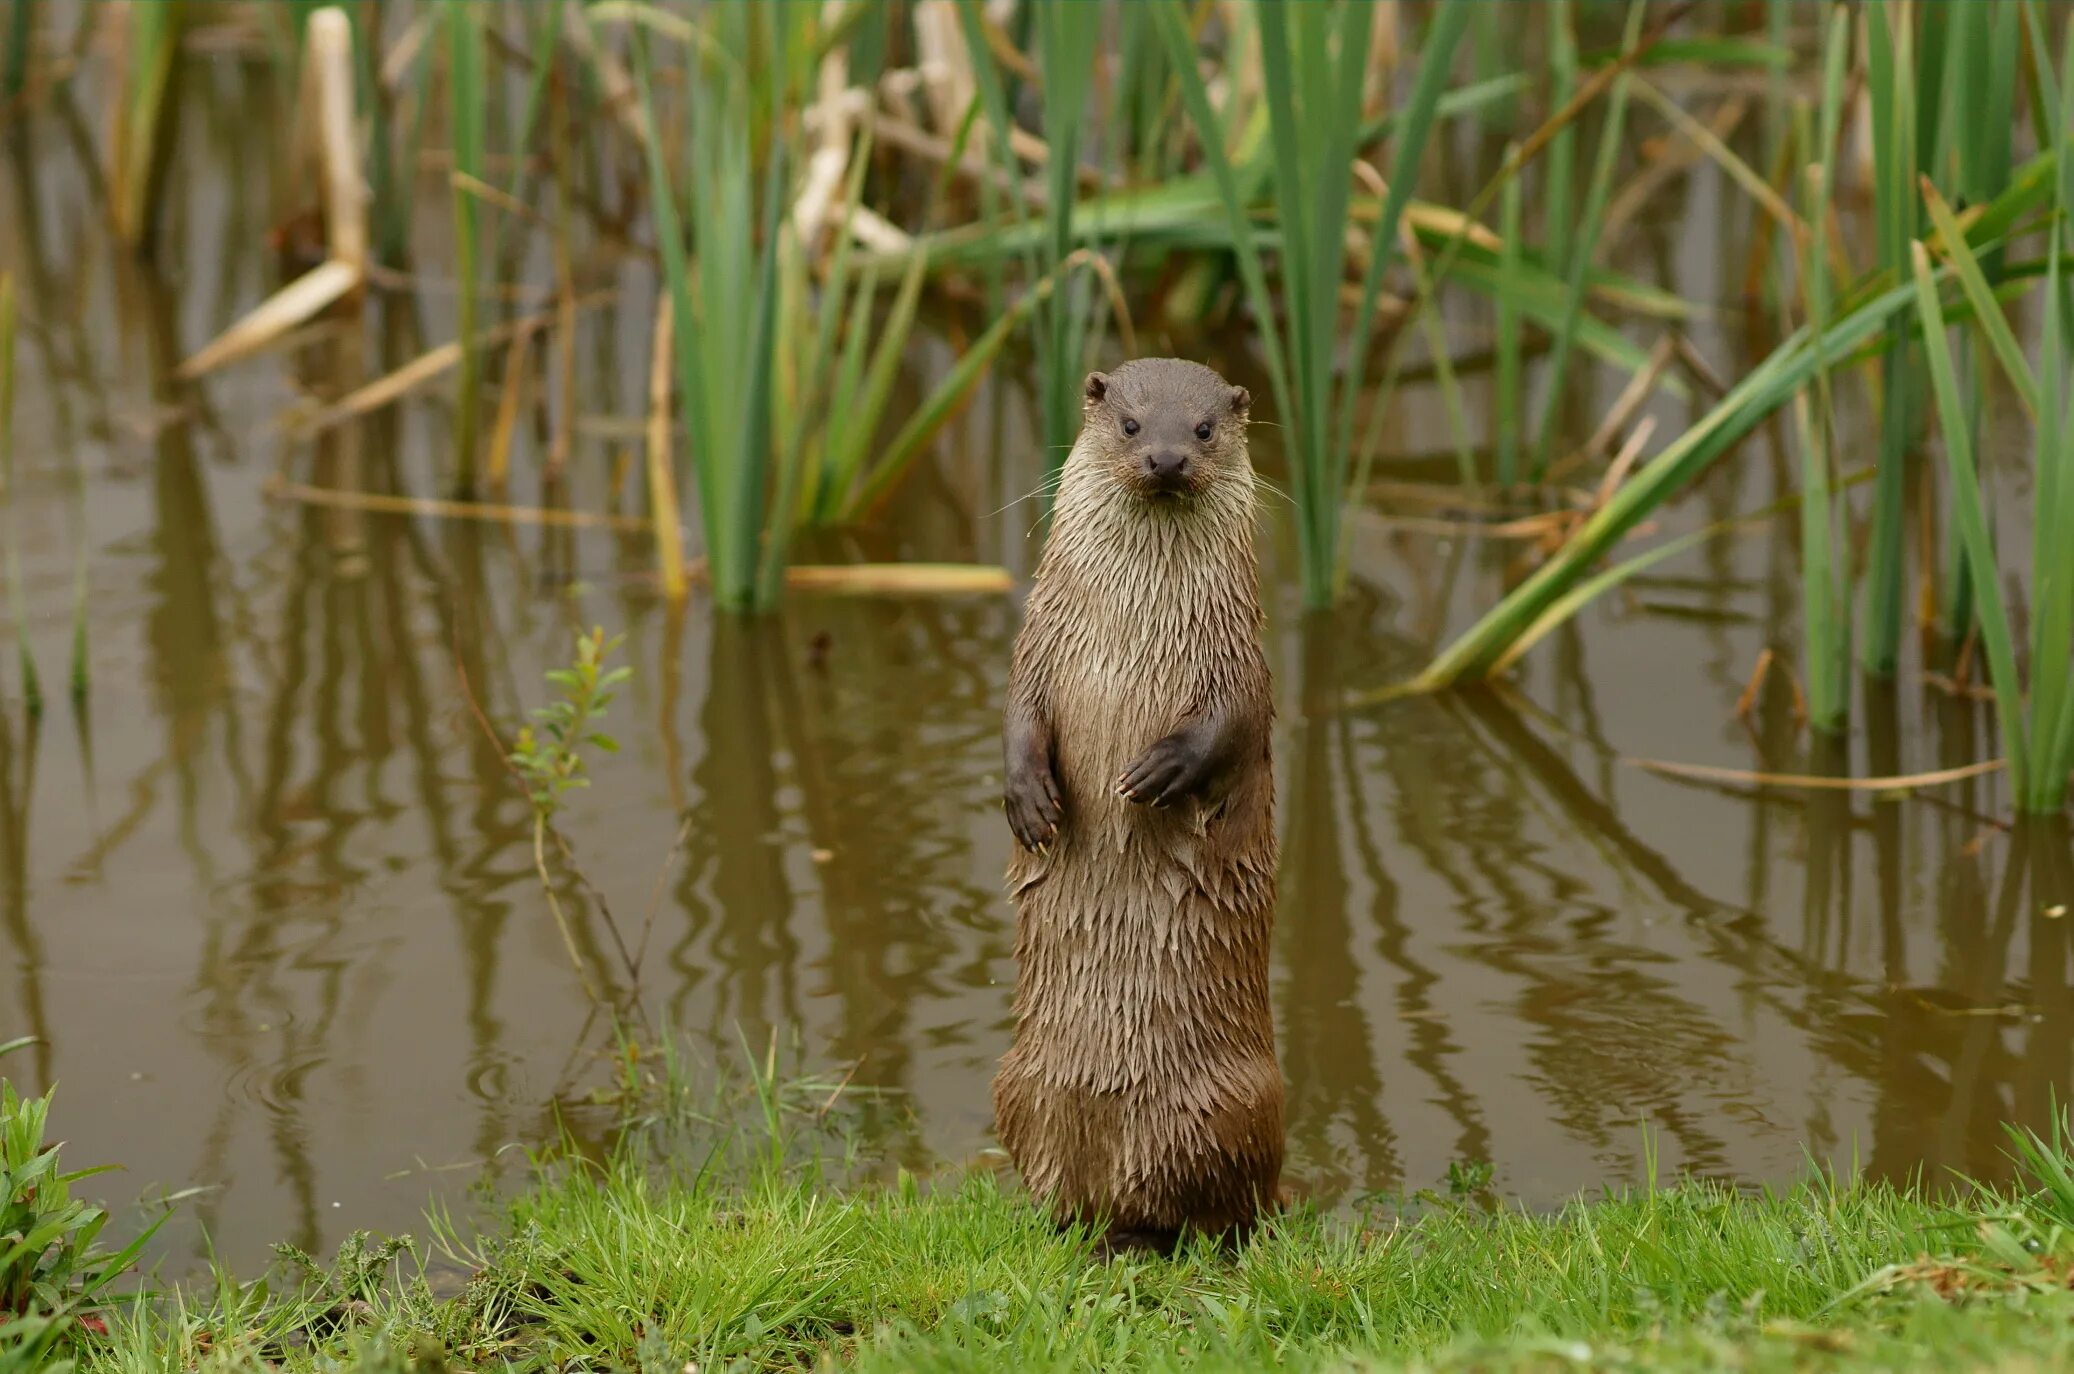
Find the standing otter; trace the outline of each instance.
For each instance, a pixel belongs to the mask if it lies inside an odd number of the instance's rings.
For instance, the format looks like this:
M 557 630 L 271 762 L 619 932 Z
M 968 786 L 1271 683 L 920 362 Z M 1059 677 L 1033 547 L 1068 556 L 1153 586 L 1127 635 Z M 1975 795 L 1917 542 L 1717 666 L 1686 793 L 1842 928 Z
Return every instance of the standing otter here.
M 1275 1196 L 1283 1151 L 1283 1084 L 1274 1051 L 1268 972 L 1277 855 L 1271 761 L 1272 684 L 1259 640 L 1254 479 L 1245 436 L 1250 394 L 1194 362 L 1147 358 L 1086 379 L 1084 429 L 1066 464 L 1026 621 L 1015 644 L 1005 722 L 1005 809 L 1016 843 L 1007 879 L 1018 909 L 1016 1035 L 993 1084 L 998 1133 L 1029 1187 L 1063 1221 L 1106 1226 L 1108 1245 L 1169 1249 L 1184 1229 L 1240 1237 Z

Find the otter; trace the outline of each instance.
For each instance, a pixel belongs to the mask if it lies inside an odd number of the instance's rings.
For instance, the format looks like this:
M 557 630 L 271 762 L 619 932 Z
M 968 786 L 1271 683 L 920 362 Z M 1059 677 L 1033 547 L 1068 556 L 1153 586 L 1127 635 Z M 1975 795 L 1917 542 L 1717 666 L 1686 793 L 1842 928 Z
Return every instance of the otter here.
M 1171 1249 L 1187 1231 L 1240 1241 L 1277 1198 L 1284 1143 L 1283 1082 L 1275 1054 L 1268 979 L 1277 856 L 1271 759 L 1272 685 L 1260 638 L 1254 480 L 1246 439 L 1250 394 L 1207 367 L 1178 359 L 1144 359 L 1086 377 L 1083 430 L 1066 462 L 1024 624 L 1014 646 L 1004 726 L 1004 808 L 1015 840 L 1007 880 L 1017 910 L 1015 1036 L 992 1085 L 998 1134 L 1020 1174 L 1060 1223 L 1100 1228 L 1106 1249 Z

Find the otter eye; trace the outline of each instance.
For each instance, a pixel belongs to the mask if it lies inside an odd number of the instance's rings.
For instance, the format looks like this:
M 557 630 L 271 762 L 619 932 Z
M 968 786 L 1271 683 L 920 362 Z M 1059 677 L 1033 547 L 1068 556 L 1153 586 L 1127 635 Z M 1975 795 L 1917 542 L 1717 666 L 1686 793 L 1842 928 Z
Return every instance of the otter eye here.
M 1140 426 L 1135 419 L 1127 418 L 1122 421 L 1122 430 L 1126 436 L 1134 436 L 1139 432 Z
M 1198 424 L 1195 429 L 1195 434 L 1199 441 L 1207 441 L 1212 437 L 1213 427 L 1210 422 L 1205 421 Z

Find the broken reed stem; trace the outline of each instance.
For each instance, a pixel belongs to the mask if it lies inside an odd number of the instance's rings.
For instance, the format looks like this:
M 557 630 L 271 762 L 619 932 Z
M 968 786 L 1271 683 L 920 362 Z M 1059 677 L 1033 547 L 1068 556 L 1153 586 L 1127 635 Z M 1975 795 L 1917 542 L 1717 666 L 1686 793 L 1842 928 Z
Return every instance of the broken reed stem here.
M 303 95 L 314 107 L 315 147 L 320 198 L 325 215 L 327 260 L 278 291 L 178 366 L 175 375 L 188 380 L 277 344 L 327 308 L 356 294 L 365 284 L 368 266 L 369 214 L 364 173 L 355 138 L 354 83 L 351 26 L 343 10 L 332 6 L 317 11 L 309 18 L 304 58 Z
M 683 602 L 688 589 L 681 539 L 681 520 L 670 450 L 670 406 L 672 357 L 673 303 L 666 294 L 660 298 L 653 334 L 649 383 L 649 419 L 646 443 L 651 509 L 658 554 L 658 567 L 665 596 L 673 603 Z

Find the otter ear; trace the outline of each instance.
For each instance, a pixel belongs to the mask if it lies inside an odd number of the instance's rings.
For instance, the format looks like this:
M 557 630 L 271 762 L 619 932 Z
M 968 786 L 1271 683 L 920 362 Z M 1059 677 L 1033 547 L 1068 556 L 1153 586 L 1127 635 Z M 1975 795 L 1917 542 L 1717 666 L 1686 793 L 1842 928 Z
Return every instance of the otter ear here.
M 1251 399 L 1250 393 L 1245 387 L 1233 385 L 1230 392 L 1230 401 L 1232 412 L 1243 416 L 1249 413 Z
M 1100 372 L 1089 372 L 1084 383 L 1084 392 L 1087 403 L 1091 405 L 1099 402 L 1104 399 L 1109 385 L 1109 380 L 1106 375 Z

